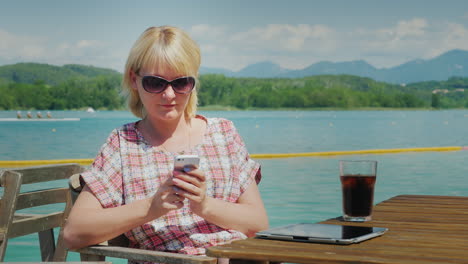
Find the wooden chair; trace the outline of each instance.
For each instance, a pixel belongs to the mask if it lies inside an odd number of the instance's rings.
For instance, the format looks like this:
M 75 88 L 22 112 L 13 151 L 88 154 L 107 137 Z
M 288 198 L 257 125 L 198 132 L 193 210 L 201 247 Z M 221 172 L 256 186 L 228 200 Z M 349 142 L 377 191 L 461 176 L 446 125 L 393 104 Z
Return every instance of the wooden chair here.
M 3 187 L 3 195 L 0 200 L 0 262 L 4 261 L 8 239 L 26 235 L 34 233 L 38 233 L 39 237 L 41 254 L 42 261 L 66 261 L 67 251 L 63 246 L 63 235 L 60 231 L 56 245 L 54 239 L 54 228 L 60 228 L 63 224 L 72 204 L 70 192 L 65 181 L 62 187 L 50 188 L 52 183 L 44 184 L 56 180 L 66 180 L 72 175 L 80 172 L 84 169 L 78 164 L 62 164 L 64 165 L 43 166 L 0 171 L 0 187 Z M 52 213 L 34 214 L 18 213 L 17 210 L 59 203 L 64 203 L 64 210 Z M 31 191 L 23 191 L 22 188 L 27 189 L 32 189 L 34 183 L 41 183 L 41 187 Z
M 196 256 L 177 253 L 173 253 L 140 249 L 129 248 L 129 241 L 123 234 L 113 239 L 95 246 L 91 246 L 71 251 L 78 252 L 82 261 L 104 261 L 106 257 L 120 258 L 137 261 L 142 261 L 164 263 L 170 263 L 181 264 L 185 263 L 190 264 L 217 264 L 217 258 L 215 258 L 204 256 Z M 75 201 L 85 184 L 80 179 L 80 174 L 76 174 L 71 176 L 69 182 L 73 202 Z

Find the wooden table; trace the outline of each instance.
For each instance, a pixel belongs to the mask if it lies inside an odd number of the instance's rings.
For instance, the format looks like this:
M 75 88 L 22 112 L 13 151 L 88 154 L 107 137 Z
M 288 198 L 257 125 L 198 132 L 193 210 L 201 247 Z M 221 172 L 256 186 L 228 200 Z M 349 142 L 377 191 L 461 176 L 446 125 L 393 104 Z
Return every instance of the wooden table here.
M 344 223 L 355 225 L 385 227 L 390 228 L 383 236 L 366 241 L 359 244 L 347 245 L 336 245 L 280 241 L 253 238 L 232 242 L 231 244 L 207 248 L 207 256 L 229 258 L 237 262 L 264 262 L 313 263 L 429 263 L 468 263 L 468 197 L 408 195 L 400 195 L 382 202 L 374 207 L 373 220 L 365 223 Z M 324 223 L 337 224 L 345 224 L 337 218 L 325 221 Z

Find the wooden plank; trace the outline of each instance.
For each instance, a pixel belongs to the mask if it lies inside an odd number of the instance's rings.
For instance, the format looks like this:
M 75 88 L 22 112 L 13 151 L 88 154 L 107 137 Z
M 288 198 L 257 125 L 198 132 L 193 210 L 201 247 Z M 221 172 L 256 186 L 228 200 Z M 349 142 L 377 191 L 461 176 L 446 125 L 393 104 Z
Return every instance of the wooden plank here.
M 64 212 L 56 212 L 54 213 L 46 214 L 42 215 L 38 215 L 33 217 L 21 219 L 13 222 L 11 226 L 11 229 L 8 235 L 8 238 L 12 238 L 22 236 L 29 234 L 38 232 L 54 228 L 61 226 L 64 215 Z
M 198 256 L 188 255 L 177 253 L 164 252 L 140 249 L 128 248 L 109 246 L 93 246 L 85 248 L 76 250 L 73 251 L 90 255 L 95 255 L 106 256 L 125 259 L 134 260 L 154 262 L 168 263 L 181 264 L 216 264 L 218 259 L 204 256 Z
M 418 264 L 423 263 L 463 263 L 467 258 L 454 256 L 436 256 L 436 257 L 412 254 L 403 255 L 397 252 L 386 251 L 379 253 L 368 251 L 341 250 L 339 251 L 331 250 L 331 247 L 319 249 L 312 247 L 308 247 L 300 249 L 293 247 L 296 250 L 277 248 L 268 248 L 264 249 L 252 246 L 237 246 L 233 244 L 217 247 L 211 247 L 207 249 L 207 254 L 216 257 L 222 257 L 236 259 L 259 260 L 274 262 L 303 263 L 367 263 L 371 264 L 380 263 Z M 344 248 L 347 246 L 340 246 Z
M 70 189 L 67 193 L 66 198 L 66 204 L 62 220 L 62 226 L 60 229 L 57 239 L 56 248 L 54 256 L 54 261 L 63 261 L 67 260 L 68 250 L 65 245 L 64 238 L 64 230 L 63 226 L 66 221 L 66 220 L 73 205 L 72 202 L 71 192 Z
M 4 238 L 0 244 L 0 262 L 4 260 L 8 240 L 10 232 L 10 226 L 13 221 L 16 209 L 17 195 L 20 191 L 21 184 L 22 180 L 22 175 L 18 173 L 10 171 L 4 171 L 0 176 L 0 185 L 4 187 L 4 193 L 2 198 L 0 201 L 0 212 L 2 212 L 0 215 L 0 229 L 2 229 L 4 234 Z
M 388 199 L 388 201 L 395 200 L 413 200 L 411 201 L 418 200 L 426 200 L 424 201 L 431 200 L 438 201 L 445 200 L 449 200 L 459 202 L 468 202 L 468 197 L 466 196 L 453 196 L 433 195 L 398 195 Z
M 40 247 L 41 257 L 42 261 L 52 261 L 55 251 L 55 244 L 54 233 L 53 229 L 48 229 L 50 230 L 40 231 L 38 234 L 40 243 Z
M 459 206 L 462 208 L 466 208 L 468 204 L 468 199 L 465 197 L 447 197 L 441 196 L 429 197 L 425 198 L 424 196 L 419 196 L 411 197 L 409 196 L 401 197 L 398 196 L 382 202 L 377 205 L 395 204 L 409 206 L 422 206 L 426 205 L 437 206 L 450 207 L 455 206 Z
M 457 256 L 468 257 L 468 252 L 466 252 L 466 245 L 457 245 L 456 241 L 453 242 L 454 247 L 446 248 L 440 248 L 440 244 L 439 241 L 429 241 L 425 244 L 421 244 L 421 240 L 415 240 L 411 237 L 406 237 L 394 236 L 400 238 L 399 240 L 385 238 L 391 238 L 386 235 L 382 237 L 373 239 L 365 242 L 367 247 L 362 247 L 358 245 L 350 245 L 346 246 L 340 245 L 332 245 L 308 243 L 302 243 L 282 241 L 277 242 L 283 242 L 274 244 L 260 239 L 253 239 L 241 242 L 242 246 L 254 247 L 263 250 L 275 250 L 291 251 L 328 250 L 339 254 L 343 253 L 350 254 L 354 254 L 358 255 L 368 251 L 372 251 L 372 254 L 381 252 L 385 252 L 385 254 L 392 254 L 418 255 L 415 251 L 415 248 L 423 249 L 424 254 L 422 255 L 435 257 L 440 256 Z M 468 239 L 458 240 L 465 243 L 468 241 Z M 404 243 L 405 247 L 401 247 L 402 243 Z M 235 245 L 236 241 L 231 244 Z
M 419 206 L 406 205 L 402 206 L 401 204 L 387 204 L 383 205 L 379 205 L 378 211 L 405 212 L 417 213 L 420 212 L 428 212 L 438 214 L 444 214 L 448 213 L 453 214 L 468 214 L 468 205 L 462 207 L 458 205 L 446 206 L 430 206 L 432 205 L 425 206 L 420 204 Z
M 23 184 L 37 183 L 56 180 L 67 179 L 72 175 L 81 172 L 85 169 L 81 165 L 77 164 L 62 164 L 60 165 L 49 165 L 41 166 L 26 168 L 14 169 L 23 175 Z
M 397 206 L 419 207 L 425 208 L 424 207 L 430 206 L 440 208 L 445 208 L 464 209 L 468 208 L 468 205 L 465 203 L 458 203 L 450 201 L 442 202 L 444 201 L 433 201 L 433 202 L 426 200 L 427 201 L 420 200 L 422 201 L 391 201 L 380 203 L 379 202 L 378 206 L 392 206 L 390 205 Z
M 18 197 L 17 207 L 16 210 L 20 210 L 22 209 L 45 205 L 50 204 L 61 203 L 65 203 L 67 200 L 67 195 L 69 191 L 69 188 L 55 188 L 57 189 L 42 190 L 25 193 L 20 194 Z
M 441 215 L 437 215 L 422 213 L 417 214 L 405 213 L 398 213 L 400 214 L 389 212 L 374 212 L 373 216 L 376 220 L 381 219 L 385 219 L 386 221 L 403 222 L 425 223 L 440 224 L 461 224 L 466 223 L 466 218 L 464 219 L 460 217 L 454 217 Z
M 35 263 L 42 264 L 40 263 L 47 264 L 112 264 L 112 262 L 102 261 L 95 261 L 77 262 L 57 262 L 53 261 L 55 262 L 33 262 Z M 3 262 L 3 264 L 31 264 L 31 262 Z
M 323 223 L 347 225 L 386 227 L 390 229 L 383 236 L 360 243 L 347 246 L 254 239 L 235 241 L 228 245 L 207 248 L 207 255 L 217 257 L 225 257 L 233 259 L 301 263 L 405 263 L 411 264 L 422 263 L 468 263 L 468 229 L 465 225 L 468 221 L 468 216 L 465 212 L 468 201 L 467 197 L 423 196 L 401 195 L 378 204 L 375 208 L 372 221 L 361 223 L 344 222 L 337 218 L 327 220 Z
M 53 261 L 55 262 L 33 262 L 35 263 L 42 264 L 40 263 L 47 264 L 112 264 L 112 262 L 102 261 L 89 261 L 81 262 L 83 261 L 77 262 L 57 262 Z M 32 264 L 32 262 L 3 262 L 3 264 Z
M 410 246 L 399 244 L 382 244 L 382 240 L 374 239 L 366 242 L 366 247 L 355 245 L 346 246 L 306 243 L 253 239 L 249 239 L 222 246 L 223 250 L 227 248 L 227 252 L 219 253 L 223 251 L 221 249 L 216 253 L 212 251 L 215 248 L 209 248 L 210 255 L 220 257 L 243 258 L 248 257 L 253 257 L 262 255 L 259 260 L 266 256 L 262 253 L 276 257 L 268 259 L 271 261 L 295 262 L 306 263 L 306 259 L 310 259 L 314 255 L 316 260 L 336 260 L 337 256 L 341 256 L 341 260 L 364 262 L 370 261 L 369 258 L 374 260 L 382 258 L 409 260 L 416 263 L 417 261 L 425 263 L 434 259 L 443 259 L 445 262 L 447 259 L 458 260 L 466 259 L 468 256 L 464 249 L 452 250 L 453 249 L 446 250 L 438 248 L 438 246 L 430 247 L 423 253 Z M 244 252 L 248 249 L 248 253 Z M 401 263 L 397 260 L 396 263 Z

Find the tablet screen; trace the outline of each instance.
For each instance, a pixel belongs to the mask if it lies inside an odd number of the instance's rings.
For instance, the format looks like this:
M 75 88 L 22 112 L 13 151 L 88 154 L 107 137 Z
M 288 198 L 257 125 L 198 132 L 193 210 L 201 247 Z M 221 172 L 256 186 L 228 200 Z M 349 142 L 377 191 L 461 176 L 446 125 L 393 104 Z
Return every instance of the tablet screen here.
M 257 233 L 257 237 L 262 238 L 280 239 L 287 240 L 318 242 L 340 243 L 356 243 L 382 234 L 387 230 L 386 228 L 374 227 L 353 226 L 343 225 L 320 224 L 304 223 L 299 224 L 294 224 L 286 226 L 274 228 Z

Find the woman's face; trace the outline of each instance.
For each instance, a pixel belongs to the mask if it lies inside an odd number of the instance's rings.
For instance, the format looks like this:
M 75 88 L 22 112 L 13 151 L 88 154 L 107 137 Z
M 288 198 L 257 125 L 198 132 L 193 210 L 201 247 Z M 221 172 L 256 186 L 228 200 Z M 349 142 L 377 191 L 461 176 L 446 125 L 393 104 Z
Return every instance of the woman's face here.
M 158 76 L 170 81 L 183 76 L 169 69 L 151 68 L 146 67 L 141 69 L 137 76 L 137 74 L 131 72 L 132 82 L 132 88 L 137 91 L 146 111 L 147 117 L 165 121 L 175 120 L 184 115 L 184 111 L 188 103 L 190 97 L 190 93 L 186 94 L 181 94 L 174 92 L 171 85 L 168 85 L 164 91 L 160 93 L 150 93 L 144 90 L 142 83 L 142 76 L 149 75 Z

